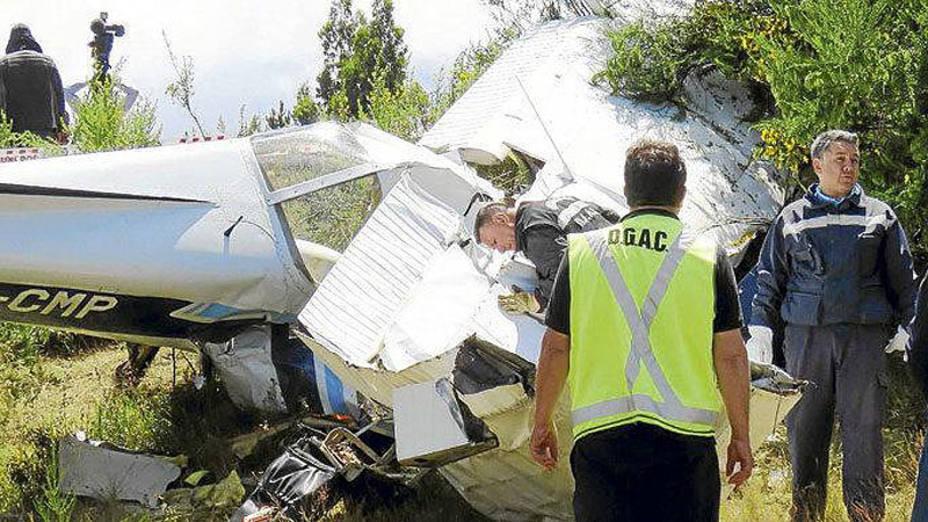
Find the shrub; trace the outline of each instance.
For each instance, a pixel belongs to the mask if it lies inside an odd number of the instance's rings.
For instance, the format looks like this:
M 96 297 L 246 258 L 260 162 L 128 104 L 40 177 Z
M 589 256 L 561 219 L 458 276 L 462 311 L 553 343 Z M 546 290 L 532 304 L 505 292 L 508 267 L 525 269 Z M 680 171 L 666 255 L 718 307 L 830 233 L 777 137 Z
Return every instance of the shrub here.
M 45 147 L 51 145 L 51 143 L 28 131 L 20 133 L 13 130 L 13 124 L 12 120 L 8 118 L 4 111 L 0 109 L 0 148 L 27 147 Z
M 928 15 L 916 0 L 736 0 L 699 2 L 689 17 L 662 21 L 650 27 L 636 25 L 610 32 L 615 55 L 600 74 L 616 93 L 644 99 L 678 99 L 682 80 L 693 67 L 711 66 L 754 87 L 759 107 L 755 124 L 761 139 L 756 156 L 773 161 L 799 181 L 812 179 L 807 147 L 819 132 L 833 127 L 857 131 L 862 137 L 862 181 L 869 192 L 893 205 L 914 239 L 913 250 L 919 255 L 928 253 L 928 246 L 920 231 L 928 216 L 928 196 L 925 189 L 928 148 Z
M 125 111 L 123 99 L 118 94 L 112 81 L 108 78 L 100 82 L 91 82 L 86 95 L 75 104 L 75 123 L 71 129 L 72 141 L 83 152 L 93 152 L 154 146 L 159 144 L 160 130 L 156 125 L 156 119 L 153 105 L 140 99 L 130 111 Z

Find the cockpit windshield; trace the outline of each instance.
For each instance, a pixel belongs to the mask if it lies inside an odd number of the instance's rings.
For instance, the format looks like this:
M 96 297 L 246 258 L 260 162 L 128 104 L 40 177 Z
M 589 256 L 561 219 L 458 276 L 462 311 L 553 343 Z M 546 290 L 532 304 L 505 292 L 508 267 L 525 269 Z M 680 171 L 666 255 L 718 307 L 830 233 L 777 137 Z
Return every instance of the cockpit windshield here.
M 380 200 L 382 194 L 375 175 L 378 166 L 370 164 L 365 149 L 345 127 L 332 123 L 256 135 L 251 140 L 256 158 L 267 183 L 271 202 L 281 208 L 294 238 L 321 244 L 340 251 L 344 249 Z

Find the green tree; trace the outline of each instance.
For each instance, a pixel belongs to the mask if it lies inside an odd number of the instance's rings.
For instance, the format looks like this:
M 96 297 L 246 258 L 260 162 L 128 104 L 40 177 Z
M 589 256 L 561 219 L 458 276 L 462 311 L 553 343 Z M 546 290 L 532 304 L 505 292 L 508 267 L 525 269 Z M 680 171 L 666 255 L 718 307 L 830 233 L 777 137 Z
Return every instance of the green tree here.
M 258 114 L 252 114 L 249 116 L 246 109 L 246 105 L 242 104 L 239 111 L 239 126 L 235 137 L 247 137 L 265 130 L 260 117 Z
M 175 73 L 175 78 L 166 87 L 165 92 L 171 100 L 187 112 L 194 124 L 198 133 L 202 136 L 207 136 L 194 108 L 192 99 L 195 93 L 195 74 L 193 58 L 187 55 L 178 58 L 173 51 L 171 44 L 164 29 L 162 33 L 170 62 Z
M 300 125 L 305 125 L 314 123 L 320 119 L 321 115 L 321 110 L 319 106 L 313 98 L 312 94 L 308 85 L 304 83 L 298 91 L 295 104 L 292 113 L 293 119 Z
M 157 124 L 153 105 L 143 100 L 138 101 L 131 110 L 126 111 L 123 99 L 114 87 L 112 76 L 89 84 L 88 93 L 74 104 L 75 114 L 74 123 L 70 130 L 73 144 L 82 152 L 93 152 L 154 146 L 160 144 L 160 128 Z
M 279 100 L 278 108 L 272 108 L 269 113 L 265 118 L 268 129 L 277 129 L 286 127 L 291 125 L 293 121 L 292 112 L 285 109 L 283 100 Z
M 324 103 L 328 104 L 330 100 L 342 87 L 339 77 L 340 64 L 352 54 L 352 44 L 359 21 L 352 8 L 351 0 L 333 0 L 331 5 L 328 19 L 323 25 L 318 34 L 321 41 L 324 59 L 322 70 L 317 78 L 317 95 Z
M 370 24 L 373 40 L 379 44 L 378 55 L 375 66 L 387 89 L 393 92 L 400 88 L 405 80 L 408 61 L 408 51 L 403 39 L 404 29 L 396 25 L 393 14 L 394 9 L 392 0 L 374 0 L 372 7 L 372 18 Z
M 370 110 L 370 96 L 374 89 L 375 79 L 382 77 L 389 91 L 394 92 L 405 82 L 408 51 L 403 40 L 403 29 L 396 25 L 393 15 L 393 5 L 391 0 L 374 0 L 370 21 L 362 12 L 352 12 L 350 0 L 334 0 L 329 15 L 319 34 L 322 43 L 324 58 L 323 70 L 317 79 L 317 93 L 325 105 L 329 114 L 339 117 L 344 113 L 350 118 L 356 118 Z
M 679 99 L 682 80 L 693 68 L 714 67 L 730 77 L 749 83 L 758 103 L 754 124 L 762 139 L 756 156 L 773 161 L 801 184 L 813 179 L 808 159 L 808 145 L 819 132 L 831 128 L 843 128 L 860 133 L 862 141 L 862 182 L 867 190 L 894 206 L 913 238 L 913 251 L 928 255 L 928 240 L 921 231 L 928 219 L 928 14 L 922 0 L 712 0 L 698 4 L 690 16 L 657 24 L 622 29 L 611 34 L 614 53 L 602 74 L 616 93 L 645 98 Z
M 432 122 L 430 118 L 431 101 L 429 95 L 418 82 L 411 80 L 395 89 L 388 88 L 385 79 L 381 77 L 377 79 L 370 97 L 370 116 L 373 121 L 380 129 L 410 141 L 415 141 L 422 136 Z

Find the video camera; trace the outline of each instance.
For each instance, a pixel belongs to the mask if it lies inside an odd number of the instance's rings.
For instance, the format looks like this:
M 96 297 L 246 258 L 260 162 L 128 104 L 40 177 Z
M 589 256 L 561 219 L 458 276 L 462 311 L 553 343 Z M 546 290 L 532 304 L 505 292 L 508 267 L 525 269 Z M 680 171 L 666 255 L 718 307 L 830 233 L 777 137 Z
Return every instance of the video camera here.
M 120 24 L 107 24 L 108 16 L 108 12 L 101 12 L 98 18 L 93 20 L 90 27 L 92 32 L 98 37 L 101 37 L 105 35 L 111 35 L 117 37 L 122 37 L 125 33 L 125 27 Z

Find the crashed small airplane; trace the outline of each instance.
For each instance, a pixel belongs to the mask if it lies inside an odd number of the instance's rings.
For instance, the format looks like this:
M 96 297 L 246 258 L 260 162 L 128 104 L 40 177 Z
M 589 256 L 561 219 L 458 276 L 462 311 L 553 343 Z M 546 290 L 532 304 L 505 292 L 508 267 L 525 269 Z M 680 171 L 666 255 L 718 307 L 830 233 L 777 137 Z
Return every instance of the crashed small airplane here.
M 689 173 L 684 221 L 724 245 L 735 264 L 751 265 L 747 252 L 781 208 L 784 196 L 774 170 L 751 159 L 757 136 L 741 119 L 752 109 L 746 90 L 712 72 L 694 72 L 685 82 L 686 107 L 652 105 L 610 95 L 589 81 L 608 49 L 603 19 L 584 18 L 543 24 L 515 42 L 415 146 L 366 124 L 322 123 L 231 140 L 37 160 L 0 166 L 0 320 L 51 326 L 136 343 L 200 351 L 212 361 L 237 404 L 269 411 L 287 411 L 280 366 L 304 368 L 303 383 L 323 414 L 351 415 L 361 427 L 353 431 L 338 425 L 315 429 L 316 456 L 294 449 L 271 466 L 240 517 L 271 503 L 288 506 L 338 473 L 350 478 L 366 470 L 397 478 L 414 476 L 417 468 L 437 468 L 474 508 L 494 519 L 571 519 L 572 479 L 567 465 L 545 474 L 529 455 L 534 369 L 544 328 L 538 316 L 504 314 L 496 301 L 514 285 L 532 289 L 535 272 L 525 258 L 487 251 L 473 241 L 473 220 L 480 206 L 503 195 L 472 168 L 514 157 L 533 170 L 534 184 L 518 198 L 523 201 L 575 196 L 624 212 L 621 175 L 624 149 L 639 137 L 663 138 L 680 145 Z M 752 438 L 758 446 L 799 399 L 800 382 L 759 371 L 752 392 Z M 376 451 L 361 440 L 366 431 L 377 431 L 396 440 L 386 451 Z M 303 490 L 273 489 L 301 469 Z M 569 433 L 566 403 L 556 419 L 561 430 Z M 719 444 L 726 444 L 726 426 L 720 426 Z

